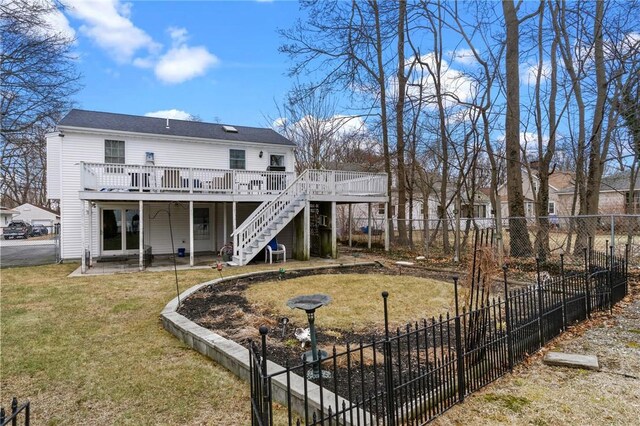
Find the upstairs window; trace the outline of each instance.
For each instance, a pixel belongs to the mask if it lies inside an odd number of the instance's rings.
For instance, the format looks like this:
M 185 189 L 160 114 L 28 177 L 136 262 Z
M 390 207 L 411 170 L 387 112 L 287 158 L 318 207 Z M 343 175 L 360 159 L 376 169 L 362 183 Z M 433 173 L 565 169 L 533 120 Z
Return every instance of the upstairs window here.
M 550 201 L 549 200 L 548 209 L 548 214 L 550 215 L 554 215 L 556 214 L 555 203 L 556 202 Z
M 125 164 L 125 142 L 118 140 L 105 140 L 105 163 L 112 164 Z
M 380 215 L 384 215 L 385 213 L 385 204 L 383 203 L 379 203 L 378 206 L 378 214 Z
M 246 169 L 245 150 L 241 150 L 231 149 L 230 152 L 230 169 L 239 169 L 243 170 Z
M 271 155 L 270 156 L 270 166 L 280 167 L 284 167 L 285 166 L 284 161 L 284 155 L 279 155 L 273 154 Z

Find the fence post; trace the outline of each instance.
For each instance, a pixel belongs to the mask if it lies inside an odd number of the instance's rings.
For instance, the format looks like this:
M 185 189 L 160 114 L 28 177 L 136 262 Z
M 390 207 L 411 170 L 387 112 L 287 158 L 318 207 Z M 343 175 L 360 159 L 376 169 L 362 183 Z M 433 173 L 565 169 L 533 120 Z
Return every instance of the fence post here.
M 537 286 L 538 308 L 538 317 L 539 333 L 539 337 L 540 347 L 544 346 L 543 316 L 543 302 L 542 298 L 543 296 L 542 287 L 542 283 L 540 277 L 540 258 L 536 257 L 535 262 L 536 260 L 536 268 Z
M 613 307 L 613 283 L 612 276 L 614 261 L 614 248 L 613 243 L 610 247 L 610 251 L 609 262 L 607 262 L 607 266 L 608 270 L 607 276 L 609 291 L 609 307 L 610 313 L 612 313 Z
M 615 247 L 615 221 L 613 213 L 610 218 L 611 237 L 611 246 L 614 247 Z
M 389 339 L 388 304 L 387 306 L 388 292 L 383 290 L 382 294 L 384 307 L 384 320 L 385 332 L 384 351 L 385 385 L 387 397 L 387 426 L 395 426 L 394 397 L 393 375 L 392 370 L 392 359 L 391 343 Z
M 625 246 L 625 266 L 624 270 L 625 280 L 625 297 L 628 293 L 628 273 L 629 253 L 629 246 L 628 242 Z
M 591 306 L 590 293 L 589 286 L 590 288 L 589 265 L 589 260 L 588 255 L 587 248 L 583 248 L 584 252 L 585 274 L 585 306 L 587 318 L 590 318 Z
M 461 328 L 458 297 L 458 283 L 459 277 L 454 275 L 453 279 L 454 283 L 455 311 L 456 315 L 455 320 L 456 355 L 457 359 L 458 398 L 460 402 L 464 401 L 466 391 L 465 386 L 464 361 L 464 352 L 463 341 L 461 333 Z
M 564 268 L 564 253 L 560 253 L 560 258 L 561 278 L 562 292 L 563 317 L 563 330 L 566 330 L 567 326 L 567 320 L 566 289 L 566 278 Z
M 511 331 L 511 327 L 509 297 L 507 281 L 507 271 L 508 267 L 505 263 L 502 267 L 503 271 L 504 288 L 505 308 L 505 316 L 506 328 L 507 340 L 508 362 L 510 371 L 513 372 L 514 361 L 513 352 L 513 348 Z
M 262 350 L 261 368 L 262 392 L 261 415 L 262 425 L 269 425 L 269 396 L 270 390 L 268 389 L 267 366 L 267 354 L 266 339 L 268 332 L 268 328 L 264 325 L 259 328 L 259 331 L 261 336 Z
M 5 411 L 4 407 L 1 407 L 0 410 L 0 425 L 4 423 L 6 415 L 5 416 Z

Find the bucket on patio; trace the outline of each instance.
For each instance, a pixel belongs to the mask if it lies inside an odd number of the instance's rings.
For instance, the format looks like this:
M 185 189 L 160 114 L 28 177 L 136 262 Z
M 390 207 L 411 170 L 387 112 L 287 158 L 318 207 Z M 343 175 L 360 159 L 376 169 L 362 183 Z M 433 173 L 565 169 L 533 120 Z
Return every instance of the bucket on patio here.
M 186 249 L 184 248 L 178 248 L 178 257 L 185 257 Z

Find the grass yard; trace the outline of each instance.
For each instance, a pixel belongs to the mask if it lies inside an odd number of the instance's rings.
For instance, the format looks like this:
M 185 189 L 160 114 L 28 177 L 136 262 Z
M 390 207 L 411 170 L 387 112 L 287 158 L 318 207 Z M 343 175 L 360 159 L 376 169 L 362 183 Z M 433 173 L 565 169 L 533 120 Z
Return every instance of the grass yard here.
M 380 293 L 385 290 L 389 292 L 388 304 L 390 322 L 397 327 L 424 318 L 446 313 L 452 307 L 454 290 L 452 283 L 406 275 L 398 276 L 379 274 L 353 274 L 320 275 L 303 277 L 284 281 L 274 281 L 251 286 L 246 291 L 247 299 L 252 305 L 280 316 L 287 316 L 298 324 L 307 324 L 306 314 L 300 310 L 292 310 L 286 306 L 287 300 L 298 295 L 318 293 L 328 294 L 333 299 L 330 304 L 317 311 L 317 325 L 321 327 L 359 332 L 375 329 L 383 330 L 384 321 L 383 300 Z
M 1 403 L 7 408 L 13 395 L 22 400 L 28 398 L 32 403 L 32 425 L 81 424 L 93 425 L 112 424 L 152 425 L 160 424 L 240 425 L 249 423 L 249 386 L 222 367 L 185 346 L 162 328 L 159 314 L 167 302 L 176 295 L 172 272 L 124 274 L 75 278 L 66 277 L 78 264 L 64 264 L 35 267 L 3 269 L 1 273 L 0 364 Z M 179 271 L 181 290 L 216 277 L 213 270 Z M 263 265 L 246 268 L 225 269 L 225 275 L 272 268 Z

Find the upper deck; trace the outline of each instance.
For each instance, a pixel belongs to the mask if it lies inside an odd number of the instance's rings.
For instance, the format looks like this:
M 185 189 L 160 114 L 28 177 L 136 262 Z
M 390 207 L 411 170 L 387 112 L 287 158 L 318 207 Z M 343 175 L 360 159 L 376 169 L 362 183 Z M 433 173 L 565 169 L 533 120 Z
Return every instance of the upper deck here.
M 266 201 L 281 193 L 297 178 L 293 172 L 222 169 L 96 163 L 80 162 L 80 198 L 85 200 L 200 201 Z M 318 201 L 359 202 L 387 202 L 387 174 L 328 170 L 310 170 L 307 175 L 309 200 Z

